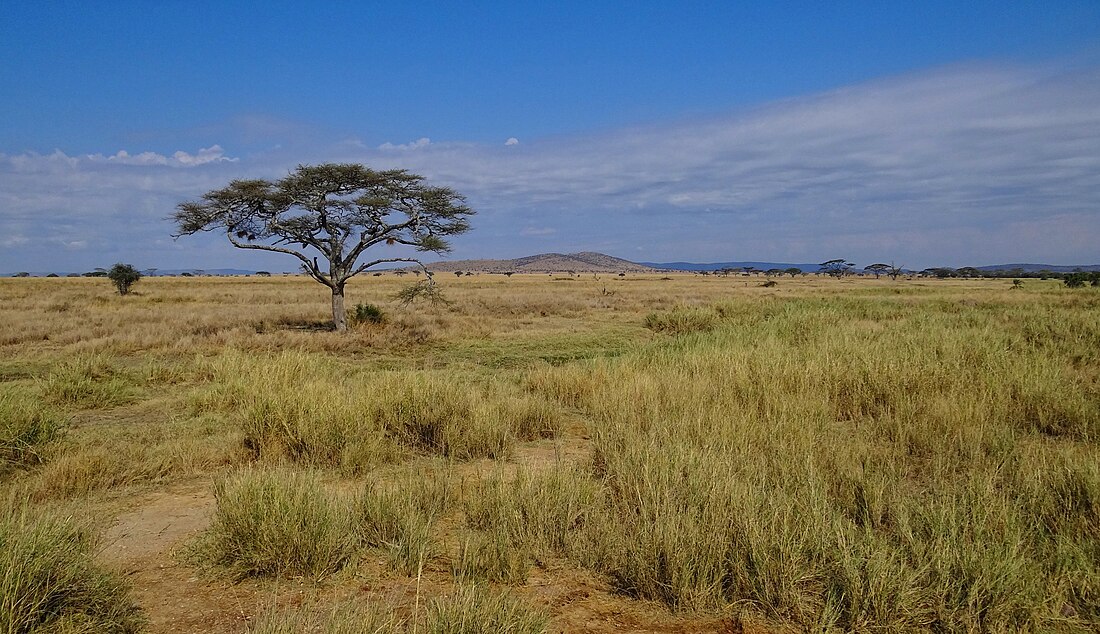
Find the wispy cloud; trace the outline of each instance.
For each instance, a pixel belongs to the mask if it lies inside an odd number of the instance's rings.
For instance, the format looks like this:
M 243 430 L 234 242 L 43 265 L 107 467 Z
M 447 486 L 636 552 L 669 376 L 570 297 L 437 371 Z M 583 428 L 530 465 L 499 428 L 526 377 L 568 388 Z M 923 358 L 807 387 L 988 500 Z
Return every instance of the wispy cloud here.
M 535 249 L 595 249 L 650 259 L 743 259 L 812 260 L 843 256 L 861 262 L 893 260 L 911 265 L 992 263 L 1026 258 L 1058 263 L 1100 262 L 1100 70 L 1092 68 L 1045 69 L 964 65 L 864 84 L 704 119 L 696 118 L 573 136 L 488 145 L 419 140 L 373 147 L 358 141 L 312 145 L 296 142 L 235 161 L 218 146 L 170 157 L 146 152 L 72 157 L 63 153 L 0 155 L 0 234 L 29 238 L 0 255 L 0 270 L 30 267 L 17 264 L 33 257 L 43 235 L 88 243 L 87 254 L 122 245 L 146 245 L 149 266 L 254 263 L 254 254 L 239 255 L 215 239 L 155 245 L 172 230 L 164 220 L 175 204 L 242 176 L 279 177 L 299 162 L 360 161 L 379 168 L 406 167 L 463 192 L 478 211 L 473 232 L 455 241 L 455 257 L 514 256 Z
M 382 144 L 378 146 L 378 149 L 384 151 L 391 151 L 395 150 L 404 151 L 415 150 L 428 147 L 431 143 L 431 139 L 423 137 L 413 141 L 403 144 L 395 144 L 388 142 Z

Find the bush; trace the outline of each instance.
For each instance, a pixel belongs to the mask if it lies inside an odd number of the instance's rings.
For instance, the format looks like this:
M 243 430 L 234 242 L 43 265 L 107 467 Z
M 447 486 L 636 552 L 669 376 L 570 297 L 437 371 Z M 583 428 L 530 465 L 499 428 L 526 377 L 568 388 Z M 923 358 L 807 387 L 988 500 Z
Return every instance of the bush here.
M 1065 286 L 1071 288 L 1079 288 L 1085 286 L 1088 282 L 1095 286 L 1100 286 L 1100 272 L 1075 272 L 1066 275 L 1063 279 Z
M 382 309 L 374 304 L 366 303 L 361 303 L 356 305 L 354 311 L 350 317 L 350 321 L 352 325 L 381 324 L 385 322 L 386 318 Z
M 140 631 L 144 620 L 139 610 L 130 600 L 126 584 L 116 576 L 95 566 L 92 555 L 94 543 L 88 528 L 69 517 L 32 516 L 24 509 L 17 509 L 0 519 L 0 632 L 15 634 L 42 632 L 96 632 L 125 634 Z
M 106 274 L 109 279 L 114 283 L 120 295 L 125 295 L 129 293 L 131 288 L 137 281 L 141 279 L 142 274 L 132 266 L 128 264 L 116 263 Z

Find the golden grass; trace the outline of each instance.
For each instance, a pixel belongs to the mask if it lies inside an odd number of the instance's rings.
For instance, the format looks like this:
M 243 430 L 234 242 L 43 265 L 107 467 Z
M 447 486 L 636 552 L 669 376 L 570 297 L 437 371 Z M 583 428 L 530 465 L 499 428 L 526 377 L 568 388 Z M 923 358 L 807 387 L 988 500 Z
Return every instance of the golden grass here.
M 388 275 L 355 279 L 347 301 L 381 305 L 388 319 L 342 335 L 322 330 L 329 307 L 324 288 L 304 278 L 150 278 L 124 298 L 102 279 L 0 279 L 0 412 L 19 412 L 0 485 L 14 501 L 68 498 L 91 505 L 100 495 L 202 475 L 218 479 L 219 513 L 240 520 L 239 552 L 256 547 L 267 563 L 249 567 L 230 557 L 221 563 L 260 573 L 324 576 L 384 554 L 389 574 L 419 578 L 425 567 L 445 570 L 457 581 L 521 587 L 533 568 L 557 557 L 597 574 L 624 595 L 661 601 L 673 610 L 720 614 L 754 611 L 781 627 L 830 631 L 1092 631 L 1100 621 L 1100 293 L 1039 281 L 1014 291 L 1006 280 L 907 281 L 798 278 L 764 289 L 760 279 L 672 276 L 440 276 L 449 305 L 403 307 L 389 299 L 408 280 Z M 404 616 L 272 616 L 259 631 L 287 631 L 299 617 L 334 631 L 360 619 L 398 630 L 437 617 L 455 631 L 484 604 L 501 615 L 513 609 L 491 591 L 463 592 L 409 620 Z M 278 500 L 301 529 L 329 527 L 338 555 L 317 565 L 291 560 L 292 547 L 259 547 L 270 507 L 255 501 Z M 481 478 L 477 460 L 507 461 L 535 443 L 562 437 L 590 448 L 582 462 Z M 418 475 L 426 459 L 437 460 L 446 477 Z M 235 473 L 242 465 L 268 478 L 259 484 Z M 543 621 L 520 610 L 515 617 L 537 631 Z

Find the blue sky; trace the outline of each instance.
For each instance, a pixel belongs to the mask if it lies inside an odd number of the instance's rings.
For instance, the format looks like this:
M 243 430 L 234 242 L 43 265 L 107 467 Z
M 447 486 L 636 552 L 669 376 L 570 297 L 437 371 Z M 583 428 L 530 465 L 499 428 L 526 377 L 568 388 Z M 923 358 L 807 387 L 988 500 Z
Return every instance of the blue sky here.
M 336 160 L 412 169 L 466 194 L 478 212 L 472 232 L 455 240 L 453 257 L 512 257 L 547 251 L 597 250 L 632 259 L 818 261 L 843 256 L 862 264 L 884 260 L 918 266 L 1034 261 L 1059 264 L 1100 263 L 1100 2 L 708 3 L 350 3 L 267 3 L 261 8 L 198 2 L 3 3 L 0 7 L 0 271 L 82 270 L 122 260 L 141 266 L 294 269 L 293 260 L 241 251 L 210 237 L 170 239 L 173 206 L 241 176 L 278 178 L 298 163 Z

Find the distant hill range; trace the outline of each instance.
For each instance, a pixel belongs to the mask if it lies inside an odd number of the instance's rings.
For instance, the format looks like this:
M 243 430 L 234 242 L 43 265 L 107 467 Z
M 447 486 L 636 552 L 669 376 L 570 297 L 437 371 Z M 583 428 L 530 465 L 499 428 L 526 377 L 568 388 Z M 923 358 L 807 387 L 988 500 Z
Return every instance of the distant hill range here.
M 704 263 L 678 262 L 635 262 L 595 252 L 583 252 L 570 254 L 548 253 L 512 259 L 487 259 L 443 261 L 428 264 L 429 271 L 438 272 L 470 271 L 475 272 L 504 273 L 508 272 L 523 273 L 584 272 L 601 273 L 675 271 L 710 271 L 751 268 L 760 271 L 797 268 L 807 273 L 817 272 L 821 266 L 816 263 L 786 263 L 751 261 Z M 1022 263 L 975 266 L 980 271 L 1006 271 L 1068 273 L 1076 271 L 1100 271 L 1100 264 L 1084 265 L 1058 265 Z M 254 275 L 257 271 L 231 268 L 209 269 L 167 269 L 145 270 L 146 275 L 167 276 L 186 274 L 200 276 L 233 276 Z M 29 272 L 31 277 L 46 277 L 50 272 Z M 59 271 L 54 274 L 64 277 L 73 273 Z M 4 273 L 0 277 L 13 277 L 16 273 Z M 857 265 L 853 270 L 857 272 L 862 271 L 862 265 Z M 276 276 L 284 273 L 272 271 Z
M 657 263 L 647 262 L 639 263 L 652 269 L 665 270 L 694 271 L 716 271 L 724 269 L 744 269 L 750 267 L 757 270 L 763 270 L 797 268 L 805 272 L 810 273 L 818 271 L 821 266 L 817 263 L 782 263 L 751 261 L 739 261 L 737 262 L 702 263 L 679 262 Z
M 488 259 L 445 261 L 428 264 L 427 268 L 433 272 L 473 271 L 479 272 L 500 273 L 512 272 L 519 273 L 588 272 L 598 273 L 637 272 L 653 272 L 653 268 L 645 265 L 595 252 L 583 252 L 570 254 L 550 253 L 505 260 Z
M 1078 271 L 1100 271 L 1100 264 L 1067 266 L 1062 266 L 1043 264 L 1017 263 L 1019 264 L 1005 264 L 974 267 L 979 270 L 984 271 L 1010 271 L 1018 269 L 1028 273 L 1043 271 L 1062 273 L 1068 273 Z

